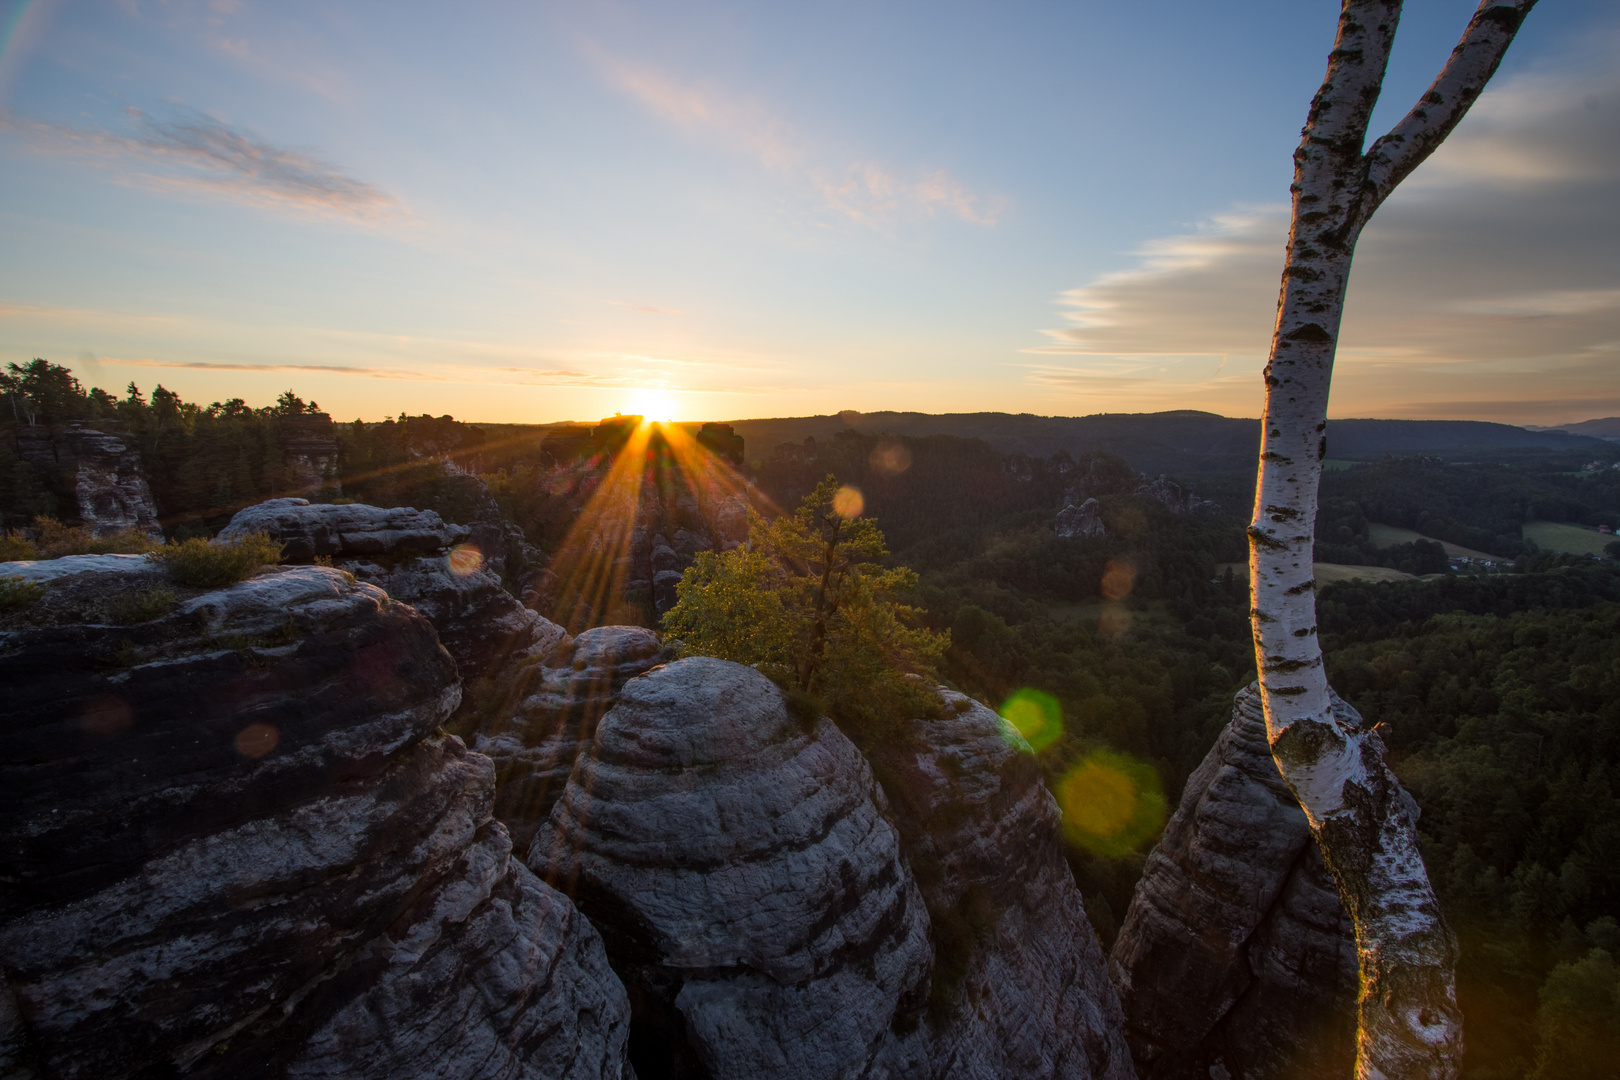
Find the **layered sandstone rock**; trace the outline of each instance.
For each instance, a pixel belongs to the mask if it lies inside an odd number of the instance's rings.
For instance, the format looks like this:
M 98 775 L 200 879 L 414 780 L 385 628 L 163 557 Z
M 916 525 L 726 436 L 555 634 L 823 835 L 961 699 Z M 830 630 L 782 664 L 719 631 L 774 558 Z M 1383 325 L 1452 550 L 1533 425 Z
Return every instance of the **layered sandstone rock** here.
M 665 665 L 628 684 L 529 850 L 530 866 L 572 895 L 602 931 L 615 967 L 630 989 L 633 1007 L 632 1056 L 643 1075 L 829 1078 L 887 1074 L 924 1010 L 931 957 L 927 912 L 903 860 L 896 831 L 883 814 L 884 798 L 859 752 L 829 721 L 793 717 L 776 687 L 752 669 L 707 657 Z
M 470 733 L 479 723 L 514 700 L 509 680 L 525 663 L 540 660 L 567 641 L 564 630 L 524 606 L 506 590 L 477 547 L 459 546 L 468 538 L 468 527 L 446 524 L 436 513 L 408 508 L 380 508 L 359 504 L 331 505 L 290 498 L 272 500 L 241 510 L 218 536 L 221 541 L 261 530 L 284 544 L 284 559 L 293 563 L 322 556 L 426 615 L 461 670 L 465 700 L 454 721 L 456 731 Z
M 536 830 L 550 816 L 552 805 L 560 798 L 579 754 L 591 747 L 599 720 L 618 699 L 628 680 L 672 659 L 673 651 L 663 646 L 653 632 L 642 627 L 614 626 L 593 628 L 560 643 L 536 662 L 522 664 L 511 680 L 508 702 L 485 719 L 475 748 L 495 761 L 497 778 L 496 815 L 509 828 L 516 851 L 526 852 Z
M 459 699 L 454 666 L 421 615 L 334 568 L 283 568 L 218 591 L 176 589 L 169 613 L 123 628 L 80 618 L 115 584 L 143 586 L 151 569 L 58 576 L 35 610 L 7 616 L 0 641 L 0 863 L 0 972 L 0 1075 L 110 1078 L 153 1074 L 222 1077 L 621 1077 L 628 1005 L 592 927 L 511 857 L 505 829 L 491 818 L 493 767 L 438 730 Z
M 19 455 L 35 466 L 69 476 L 81 522 L 97 537 L 133 530 L 159 540 L 163 539 L 154 500 L 137 449 L 112 429 L 118 426 L 107 422 L 95 427 L 83 421 L 55 425 L 22 427 L 17 434 Z
M 872 751 L 902 833 L 902 846 L 930 911 L 936 956 L 929 1009 L 915 1042 L 926 1065 L 911 1076 L 992 1078 L 1103 1077 L 1131 1080 L 1133 1073 L 1118 1001 L 1062 848 L 1059 810 L 1024 739 L 994 712 L 963 695 L 940 688 L 945 707 L 940 717 L 912 720 L 902 738 Z
M 1309 832 L 1303 812 L 1287 788 L 1269 751 L 1260 699 L 1252 686 L 1236 696 L 1232 721 L 1186 786 L 1181 803 L 1149 859 L 1110 956 L 1110 971 L 1119 989 L 1137 1072 L 1145 1080 L 1335 1078 L 1350 1075 L 1353 1059 L 1358 974 L 1353 927 Z

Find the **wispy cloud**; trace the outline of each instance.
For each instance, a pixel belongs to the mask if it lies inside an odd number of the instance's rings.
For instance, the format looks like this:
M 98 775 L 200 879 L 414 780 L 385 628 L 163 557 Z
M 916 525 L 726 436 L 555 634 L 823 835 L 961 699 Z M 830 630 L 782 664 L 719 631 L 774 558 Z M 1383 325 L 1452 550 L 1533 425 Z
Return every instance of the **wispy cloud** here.
M 402 208 L 397 199 L 372 184 L 349 175 L 317 157 L 278 147 L 252 134 L 196 112 L 172 121 L 158 121 L 131 107 L 132 135 L 25 120 L 4 122 L 4 130 L 20 135 L 35 152 L 62 155 L 121 170 L 121 180 L 149 188 L 202 193 L 254 206 L 339 217 L 367 224 L 401 216 Z
M 328 373 L 382 379 L 416 381 L 453 381 L 448 377 L 417 371 L 361 366 L 238 362 L 192 361 L 165 360 L 152 358 L 118 358 L 103 355 L 98 362 L 122 366 L 152 368 L 245 372 Z
M 1604 66 L 1505 82 L 1487 94 L 1445 145 L 1381 210 L 1360 240 L 1340 338 L 1334 393 L 1335 415 L 1478 416 L 1533 422 L 1580 420 L 1620 382 L 1620 271 L 1612 256 L 1620 245 L 1620 69 L 1611 58 Z M 1193 231 L 1153 241 L 1135 252 L 1135 265 L 1060 294 L 1066 326 L 1045 331 L 1046 343 L 1026 349 L 1071 373 L 1058 378 L 1033 367 L 1029 379 L 1058 393 L 1088 390 L 1087 376 L 1119 378 L 1121 364 L 1233 413 L 1253 415 L 1264 393 L 1257 377 L 1269 346 L 1288 224 L 1285 206 L 1237 207 Z M 1213 379 L 1217 356 L 1231 362 Z
M 763 103 L 710 84 L 698 85 L 588 47 L 586 51 L 607 80 L 658 117 L 692 137 L 708 139 L 731 150 L 755 158 L 764 169 L 787 177 L 817 197 L 823 207 L 861 226 L 887 232 L 907 219 L 950 216 L 973 225 L 993 226 L 1008 207 L 1005 197 L 978 195 L 943 169 L 904 169 L 870 160 L 837 162 L 835 154 L 819 152 L 782 117 Z

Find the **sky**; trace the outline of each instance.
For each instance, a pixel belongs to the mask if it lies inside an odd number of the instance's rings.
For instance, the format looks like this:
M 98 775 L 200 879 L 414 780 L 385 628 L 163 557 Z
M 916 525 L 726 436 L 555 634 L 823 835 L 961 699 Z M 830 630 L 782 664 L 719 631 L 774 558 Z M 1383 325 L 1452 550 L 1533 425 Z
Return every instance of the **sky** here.
M 1339 5 L 1330 0 L 901 2 L 379 3 L 232 0 L 0 0 L 0 364 L 45 357 L 112 391 L 161 384 L 200 404 L 236 396 L 261 406 L 289 387 L 342 419 L 425 413 L 494 422 L 547 422 L 632 412 L 688 420 L 893 410 L 1074 415 L 1190 408 L 1257 417 L 1286 235 L 1291 155 L 1331 44 Z M 1381 208 L 1358 245 L 1335 376 L 1330 415 L 1563 423 L 1620 413 L 1620 6 L 1609 0 L 1544 0 L 1527 21 L 1490 88 L 1445 145 Z M 1436 74 L 1474 8 L 1468 0 L 1410 0 L 1371 133 L 1391 127 Z

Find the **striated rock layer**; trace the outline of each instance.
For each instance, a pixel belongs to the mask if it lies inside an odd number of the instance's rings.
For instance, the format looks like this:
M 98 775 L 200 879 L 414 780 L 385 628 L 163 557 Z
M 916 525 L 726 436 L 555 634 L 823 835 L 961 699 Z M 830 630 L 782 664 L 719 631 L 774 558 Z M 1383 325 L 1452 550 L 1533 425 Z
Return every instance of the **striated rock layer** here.
M 529 865 L 571 895 L 602 931 L 609 954 L 630 992 L 633 1010 L 632 1057 L 642 1077 L 848 1077 L 875 1075 L 924 1010 L 931 957 L 926 909 L 902 858 L 896 831 L 883 814 L 883 796 L 858 750 L 827 720 L 806 722 L 790 715 L 777 688 L 753 669 L 709 658 L 691 658 L 661 667 L 627 685 L 529 850 Z
M 516 851 L 526 852 L 537 828 L 549 818 L 552 806 L 562 794 L 579 754 L 592 746 L 598 722 L 619 697 L 628 680 L 672 659 L 673 651 L 662 646 L 653 632 L 642 627 L 612 626 L 587 630 L 575 638 L 562 640 L 538 661 L 522 664 L 509 681 L 506 701 L 485 720 L 475 748 L 495 761 L 497 780 L 495 815 L 509 828 Z
M 882 788 L 862 755 L 829 720 L 793 716 L 776 686 L 754 670 L 715 659 L 690 658 L 660 667 L 626 684 L 529 849 L 529 865 L 572 896 L 598 926 L 633 1002 L 632 1057 L 643 1080 L 659 1077 L 909 1078 L 1094 1077 L 1128 1080 L 1132 1073 L 1117 1000 L 1060 847 L 1057 809 L 1021 739 L 992 712 L 948 691 L 944 715 L 912 722 L 905 738 L 873 752 Z
M 994 712 L 964 695 L 940 688 L 945 707 L 941 717 L 913 720 L 901 740 L 870 751 L 891 799 L 904 850 L 930 912 L 936 952 L 929 1008 L 917 1040 L 925 1066 L 909 1075 L 972 1078 L 1105 1077 L 1127 1080 L 1134 1076 L 1118 1000 L 1062 850 L 1059 810 L 1024 739 Z
M 0 639 L 0 881 L 0 1075 L 105 1078 L 158 1075 L 226 1077 L 622 1077 L 629 1005 L 594 931 L 569 902 L 512 859 L 505 829 L 491 818 L 493 766 L 438 730 L 459 700 L 454 666 L 421 615 L 334 568 L 283 568 L 215 592 L 182 591 L 167 614 L 122 628 L 70 617 L 123 578 L 158 577 L 149 570 L 58 576 L 30 620 L 10 619 Z
M 1186 787 L 1179 807 L 1150 857 L 1110 957 L 1110 972 L 1118 986 L 1137 1072 L 1145 1080 L 1203 1080 L 1212 1076 L 1248 1080 L 1328 1080 L 1352 1073 L 1358 973 L 1353 927 L 1295 799 L 1284 783 L 1270 753 L 1259 695 L 1252 686 L 1236 696 L 1232 720 Z
M 409 508 L 381 508 L 358 504 L 339 505 L 313 504 L 300 498 L 273 499 L 238 512 L 218 537 L 223 541 L 261 530 L 284 544 L 284 559 L 299 563 L 322 556 L 426 615 L 458 666 L 463 681 L 464 701 L 453 722 L 454 730 L 470 734 L 481 722 L 515 699 L 509 680 L 527 662 L 541 661 L 568 640 L 562 629 L 521 604 L 505 588 L 476 548 L 459 547 L 470 533 L 466 526 L 448 525 L 436 513 Z

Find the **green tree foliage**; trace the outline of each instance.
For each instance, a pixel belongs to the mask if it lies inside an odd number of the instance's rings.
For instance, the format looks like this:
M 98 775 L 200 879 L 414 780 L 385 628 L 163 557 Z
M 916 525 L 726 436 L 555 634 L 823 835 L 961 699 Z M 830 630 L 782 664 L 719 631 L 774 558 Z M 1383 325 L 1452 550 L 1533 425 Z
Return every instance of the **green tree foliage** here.
M 839 483 L 828 476 L 804 500 L 795 512 L 768 523 L 755 518 L 749 544 L 723 553 L 703 553 L 677 586 L 677 604 L 663 616 L 664 632 L 680 638 L 690 652 L 759 665 L 785 684 L 823 698 L 835 717 L 868 729 L 892 718 L 891 707 L 916 706 L 901 676 L 914 673 L 931 679 L 949 636 L 916 626 L 920 613 L 901 599 L 916 587 L 917 575 L 907 568 L 882 565 L 888 549 L 874 520 L 838 512 Z
M 1556 966 L 1540 990 L 1536 1022 L 1538 1037 L 1536 1063 L 1529 1080 L 1611 1080 L 1620 1074 L 1620 970 L 1610 952 L 1596 947 L 1581 960 Z

